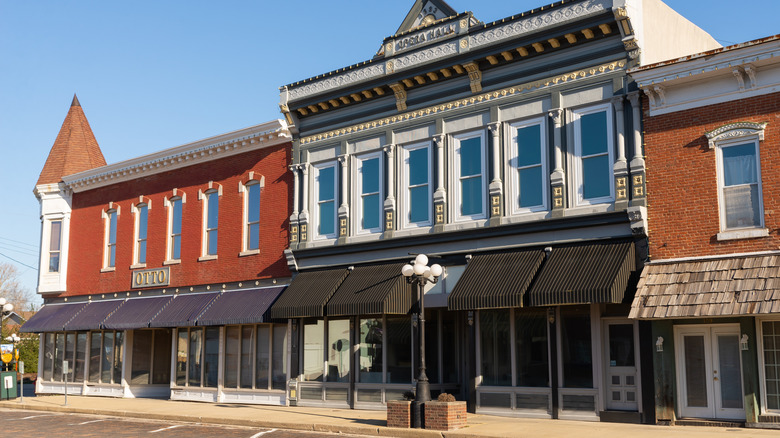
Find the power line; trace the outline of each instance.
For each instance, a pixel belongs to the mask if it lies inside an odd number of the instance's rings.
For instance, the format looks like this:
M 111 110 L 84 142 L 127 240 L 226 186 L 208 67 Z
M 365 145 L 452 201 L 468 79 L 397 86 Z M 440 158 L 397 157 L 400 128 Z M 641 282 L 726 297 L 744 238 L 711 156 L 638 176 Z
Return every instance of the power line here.
M 26 243 L 26 242 L 16 240 L 3 237 L 0 237 L 0 240 L 6 240 L 12 242 L 17 243 L 35 248 L 37 248 L 38 245 Z
M 14 262 L 24 266 L 32 269 L 36 271 L 38 271 L 38 268 L 32 266 L 24 263 L 13 258 L 2 253 L 0 253 L 0 256 L 4 257 L 13 261 Z
M 38 255 L 39 255 L 37 251 L 33 252 L 32 250 L 23 249 L 16 247 L 12 247 L 8 246 L 2 242 L 0 242 L 0 249 L 6 250 L 27 256 L 36 257 L 37 259 Z

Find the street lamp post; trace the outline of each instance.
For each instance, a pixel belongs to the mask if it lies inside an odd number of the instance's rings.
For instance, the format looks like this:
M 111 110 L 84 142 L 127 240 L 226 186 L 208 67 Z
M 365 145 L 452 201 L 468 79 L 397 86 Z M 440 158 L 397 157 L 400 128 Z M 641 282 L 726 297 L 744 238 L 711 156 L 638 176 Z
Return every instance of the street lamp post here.
M 5 298 L 0 297 L 0 337 L 2 336 L 3 326 L 3 322 L 6 316 L 10 315 L 14 308 L 12 304 L 7 302 Z
M 441 275 L 443 270 L 441 266 L 437 264 L 427 266 L 428 258 L 425 254 L 418 254 L 415 259 L 413 264 L 407 264 L 402 267 L 402 275 L 406 278 L 408 282 L 414 285 L 419 304 L 417 311 L 418 331 L 418 340 L 420 364 L 415 397 L 413 404 L 412 415 L 412 427 L 417 428 L 423 428 L 423 406 L 425 402 L 430 401 L 430 389 L 428 379 L 426 374 L 425 353 L 425 330 L 424 307 L 424 287 L 427 282 L 436 283 Z

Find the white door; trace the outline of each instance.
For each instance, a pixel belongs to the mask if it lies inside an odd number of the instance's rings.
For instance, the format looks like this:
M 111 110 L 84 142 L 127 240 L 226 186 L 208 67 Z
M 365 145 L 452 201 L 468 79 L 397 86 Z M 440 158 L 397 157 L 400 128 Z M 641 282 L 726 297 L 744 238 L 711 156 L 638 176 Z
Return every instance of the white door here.
M 678 394 L 681 417 L 687 417 L 721 419 L 745 419 L 745 411 L 743 405 L 744 398 L 742 388 L 741 357 L 739 342 L 739 326 L 719 325 L 696 325 L 684 327 L 675 327 L 676 335 L 676 347 Z
M 637 364 L 635 341 L 635 327 L 633 322 L 626 320 L 625 321 L 605 322 L 605 326 L 606 383 L 606 406 L 608 410 L 638 411 L 638 387 Z

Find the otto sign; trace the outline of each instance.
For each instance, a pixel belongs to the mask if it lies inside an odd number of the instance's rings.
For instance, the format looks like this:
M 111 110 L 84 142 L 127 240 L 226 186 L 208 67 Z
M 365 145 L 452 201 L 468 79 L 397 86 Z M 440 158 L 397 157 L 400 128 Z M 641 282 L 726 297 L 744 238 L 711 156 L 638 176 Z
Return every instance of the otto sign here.
M 169 285 L 170 279 L 170 272 L 169 267 L 161 267 L 163 268 L 141 270 L 132 272 L 132 288 L 145 288 L 150 287 L 165 286 Z

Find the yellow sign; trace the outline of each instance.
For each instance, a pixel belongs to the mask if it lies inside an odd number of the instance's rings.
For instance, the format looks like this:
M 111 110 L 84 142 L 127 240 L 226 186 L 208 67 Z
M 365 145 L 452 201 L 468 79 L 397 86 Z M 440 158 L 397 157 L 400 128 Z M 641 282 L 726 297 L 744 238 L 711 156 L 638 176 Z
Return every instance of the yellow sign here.
M 6 364 L 11 362 L 13 358 L 13 355 L 10 353 L 2 353 L 4 354 L 0 355 L 0 359 Z

